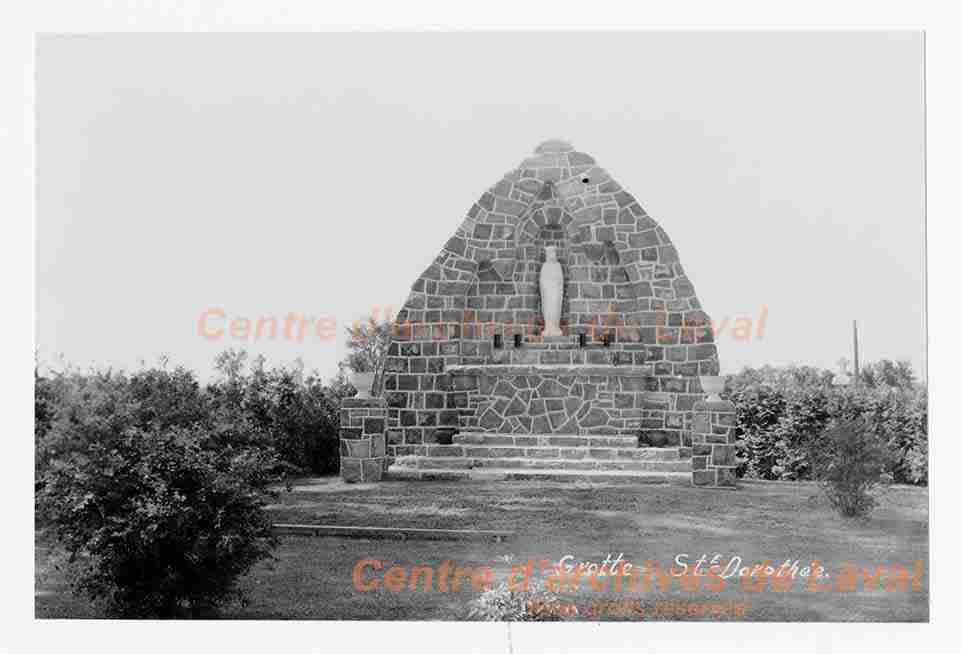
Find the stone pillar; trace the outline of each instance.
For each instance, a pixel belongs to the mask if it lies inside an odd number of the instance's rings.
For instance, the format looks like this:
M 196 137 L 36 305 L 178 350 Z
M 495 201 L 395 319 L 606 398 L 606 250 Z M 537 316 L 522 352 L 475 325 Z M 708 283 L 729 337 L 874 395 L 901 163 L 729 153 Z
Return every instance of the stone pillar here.
M 692 458 L 692 483 L 696 486 L 736 490 L 735 408 L 731 402 L 720 400 L 712 401 L 702 400 L 695 403 L 693 409 Z
M 346 482 L 375 482 L 381 480 L 387 467 L 386 448 L 386 434 L 387 408 L 384 398 L 347 398 L 342 400 L 340 416 L 340 476 Z

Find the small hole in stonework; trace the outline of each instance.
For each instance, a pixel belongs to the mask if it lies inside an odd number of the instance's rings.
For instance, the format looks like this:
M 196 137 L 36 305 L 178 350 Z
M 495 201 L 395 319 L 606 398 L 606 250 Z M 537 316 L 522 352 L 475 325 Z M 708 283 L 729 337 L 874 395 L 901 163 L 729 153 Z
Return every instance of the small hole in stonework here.
M 582 183 L 586 184 L 590 182 L 590 178 L 588 177 L 583 177 L 581 181 L 582 181 Z

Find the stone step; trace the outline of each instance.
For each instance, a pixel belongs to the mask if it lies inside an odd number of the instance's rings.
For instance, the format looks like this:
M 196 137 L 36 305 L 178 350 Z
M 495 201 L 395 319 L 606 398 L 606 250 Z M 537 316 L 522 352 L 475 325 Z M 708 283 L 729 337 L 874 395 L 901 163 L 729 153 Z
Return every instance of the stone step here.
M 399 467 L 395 465 L 388 470 L 387 476 L 388 480 L 409 481 L 545 481 L 568 482 L 621 482 L 633 484 L 662 484 L 667 483 L 691 485 L 691 476 L 689 472 L 684 472 L 593 470 L 552 470 L 487 468 L 477 469 L 424 469 Z
M 525 447 L 535 446 L 588 447 L 618 447 L 637 448 L 639 438 L 635 435 L 552 435 L 504 434 L 477 432 L 461 432 L 453 436 L 453 443 L 460 445 L 524 446 Z
M 524 447 L 504 445 L 423 445 L 414 447 L 413 456 L 430 457 L 455 457 L 497 459 L 509 458 L 554 459 L 578 459 L 674 461 L 679 460 L 679 452 L 677 448 L 600 447 L 580 447 L 536 446 Z
M 402 468 L 449 470 L 496 469 L 551 470 L 604 470 L 690 473 L 690 460 L 663 461 L 657 460 L 618 460 L 589 458 L 579 459 L 496 458 L 403 456 L 397 459 L 392 467 Z

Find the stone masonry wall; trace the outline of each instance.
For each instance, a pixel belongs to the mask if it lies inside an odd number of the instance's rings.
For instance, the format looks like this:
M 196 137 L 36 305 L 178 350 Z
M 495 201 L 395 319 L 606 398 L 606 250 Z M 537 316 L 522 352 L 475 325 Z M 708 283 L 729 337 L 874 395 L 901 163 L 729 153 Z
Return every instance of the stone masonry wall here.
M 608 349 L 626 365 L 649 366 L 655 378 L 670 380 L 671 391 L 658 385 L 658 392 L 673 393 L 671 411 L 689 412 L 694 402 L 683 396 L 701 393 L 697 375 L 718 373 L 717 353 L 707 316 L 666 232 L 594 159 L 562 141 L 548 141 L 475 201 L 439 254 L 413 285 L 409 297 L 396 318 L 398 328 L 388 357 L 384 391 L 387 406 L 389 448 L 435 442 L 437 428 L 466 426 L 479 417 L 468 399 L 468 377 L 452 378 L 446 371 L 450 365 L 491 363 L 498 355 L 491 343 L 493 334 L 503 334 L 506 348 L 515 332 L 535 338 L 542 329 L 538 277 L 544 245 L 557 245 L 565 277 L 565 295 L 561 325 L 566 334 L 586 333 L 595 346 L 608 331 L 613 339 Z
M 693 416 L 692 475 L 693 485 L 732 489 L 736 487 L 736 468 L 737 464 L 735 438 L 735 408 L 732 403 L 724 400 L 710 401 L 704 400 L 695 404 Z
M 340 414 L 340 475 L 345 482 L 373 482 L 380 481 L 388 466 L 388 460 L 386 454 L 386 423 L 387 411 L 385 401 L 380 398 L 347 398 L 342 400 Z

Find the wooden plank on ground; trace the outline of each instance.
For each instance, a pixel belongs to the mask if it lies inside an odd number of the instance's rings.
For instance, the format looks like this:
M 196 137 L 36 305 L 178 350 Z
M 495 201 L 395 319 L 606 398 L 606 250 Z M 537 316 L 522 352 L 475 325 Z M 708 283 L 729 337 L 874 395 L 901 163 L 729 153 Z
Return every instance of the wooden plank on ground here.
M 326 537 L 384 539 L 462 540 L 485 541 L 500 542 L 514 537 L 514 532 L 491 530 L 472 530 L 434 529 L 399 527 L 369 527 L 326 525 L 287 524 L 276 523 L 272 525 L 274 533 L 280 535 L 296 535 Z

